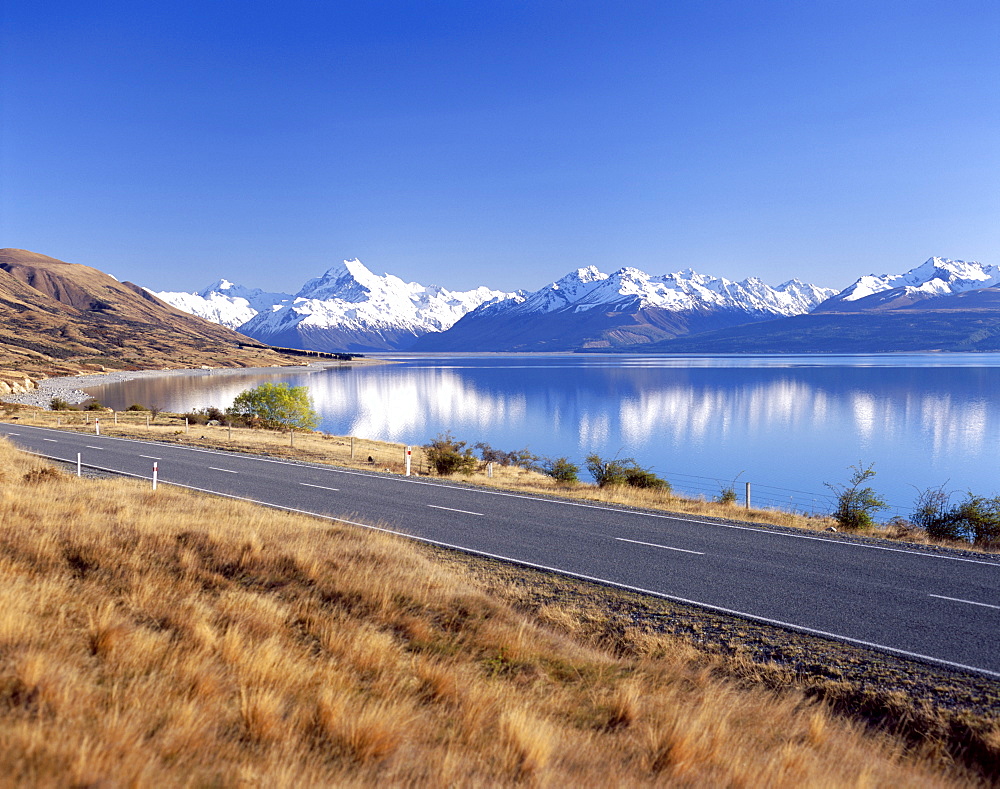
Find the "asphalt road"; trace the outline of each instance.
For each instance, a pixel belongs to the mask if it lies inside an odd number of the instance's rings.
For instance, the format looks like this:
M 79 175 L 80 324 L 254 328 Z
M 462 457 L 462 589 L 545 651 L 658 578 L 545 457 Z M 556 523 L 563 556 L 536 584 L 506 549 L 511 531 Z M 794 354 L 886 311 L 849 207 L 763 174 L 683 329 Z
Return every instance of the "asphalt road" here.
M 155 461 L 160 481 L 362 525 L 372 525 L 430 541 L 653 594 L 1000 679 L 1000 560 L 953 552 L 892 547 L 810 533 L 794 534 L 779 530 L 473 488 L 439 481 L 275 460 L 216 451 L 0 423 L 0 432 L 22 447 L 50 458 L 74 462 L 80 452 L 84 465 L 150 479 Z

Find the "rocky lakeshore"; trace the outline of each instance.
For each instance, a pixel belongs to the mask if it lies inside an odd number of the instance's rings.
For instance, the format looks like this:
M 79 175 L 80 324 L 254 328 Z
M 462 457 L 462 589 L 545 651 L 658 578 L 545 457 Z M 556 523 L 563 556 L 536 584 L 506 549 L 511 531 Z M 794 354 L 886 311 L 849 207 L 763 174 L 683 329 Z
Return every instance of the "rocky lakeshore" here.
M 379 363 L 383 362 L 367 359 L 348 362 L 337 361 L 333 362 L 325 361 L 293 366 L 246 368 L 216 368 L 130 371 L 117 371 L 40 379 L 37 383 L 37 389 L 7 394 L 0 392 L 0 399 L 4 402 L 48 408 L 53 398 L 58 397 L 73 405 L 84 403 L 92 397 L 86 390 L 91 388 L 143 378 L 178 376 L 203 376 L 215 374 L 221 371 L 251 373 L 255 372 L 266 373 L 274 372 L 291 373 L 299 371 L 314 371 L 333 366 Z

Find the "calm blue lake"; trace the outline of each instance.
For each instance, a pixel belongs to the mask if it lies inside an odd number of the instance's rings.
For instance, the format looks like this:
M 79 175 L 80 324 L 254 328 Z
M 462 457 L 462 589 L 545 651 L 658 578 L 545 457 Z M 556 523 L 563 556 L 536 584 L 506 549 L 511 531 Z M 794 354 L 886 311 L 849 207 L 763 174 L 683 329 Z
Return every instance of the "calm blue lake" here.
M 903 514 L 909 513 L 916 489 L 946 484 L 949 489 L 992 495 L 1000 493 L 1000 354 L 940 354 L 837 356 L 680 357 L 601 355 L 382 355 L 395 364 L 252 376 L 241 370 L 145 379 L 90 390 L 103 404 L 122 409 L 135 401 L 177 411 L 212 405 L 227 407 L 239 392 L 266 379 L 308 386 L 327 432 L 421 445 L 446 429 L 471 444 L 482 441 L 504 450 L 526 447 L 541 456 L 566 456 L 581 465 L 587 453 L 633 457 L 686 492 L 715 496 L 721 485 L 736 479 L 739 492 L 749 480 L 754 500 L 809 511 L 828 511 L 830 493 L 824 482 L 846 482 L 852 464 L 875 464 L 874 486 Z

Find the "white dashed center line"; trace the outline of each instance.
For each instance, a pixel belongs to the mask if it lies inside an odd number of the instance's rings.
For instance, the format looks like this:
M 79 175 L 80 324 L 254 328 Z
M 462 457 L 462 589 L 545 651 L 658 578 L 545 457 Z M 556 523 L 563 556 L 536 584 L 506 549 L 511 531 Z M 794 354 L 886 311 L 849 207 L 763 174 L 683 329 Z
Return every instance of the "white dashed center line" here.
M 57 440 L 45 438 L 41 439 L 44 441 L 55 443 L 57 443 Z
M 929 596 L 934 598 L 967 604 L 979 606 L 993 609 L 1000 610 L 1000 606 L 956 598 L 933 594 L 929 594 Z
M 332 491 L 339 491 L 339 489 L 335 488 L 318 485 L 307 483 L 299 483 L 300 485 Z
M 211 470 L 221 471 L 221 472 L 237 474 L 239 472 L 231 470 L 214 467 L 207 467 Z
M 86 448 L 97 450 L 102 451 L 105 449 L 103 447 L 99 447 L 87 445 L 85 445 L 85 449 Z
M 152 456 L 140 455 L 139 456 L 139 457 L 156 460 L 161 460 L 161 458 Z
M 482 517 L 485 515 L 482 513 L 474 512 L 434 505 L 427 505 L 428 507 L 443 510 L 465 514 Z
M 688 553 L 698 555 L 704 555 L 704 553 L 696 551 L 657 544 L 622 538 L 615 538 L 616 540 L 653 547 L 669 550 Z

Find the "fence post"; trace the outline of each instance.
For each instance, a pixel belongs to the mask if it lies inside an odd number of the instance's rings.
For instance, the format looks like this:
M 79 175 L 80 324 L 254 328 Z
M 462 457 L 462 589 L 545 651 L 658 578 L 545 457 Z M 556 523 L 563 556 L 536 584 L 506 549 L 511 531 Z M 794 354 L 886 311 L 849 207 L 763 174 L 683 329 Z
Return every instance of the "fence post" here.
M 113 411 L 114 424 L 117 425 L 118 423 L 117 411 Z
M 189 433 L 189 421 L 188 417 L 185 417 L 185 433 Z
M 148 429 L 150 425 L 150 418 L 148 412 L 145 417 L 146 427 Z
M 231 441 L 232 437 L 232 426 L 231 421 L 227 423 L 228 427 L 228 440 Z
M 352 435 L 350 438 L 350 459 L 352 462 L 355 458 L 355 440 Z
M 751 510 L 751 483 L 746 481 L 745 486 L 745 505 L 747 510 Z
M 407 477 L 411 476 L 411 463 L 412 447 L 407 445 L 405 452 L 405 476 Z

